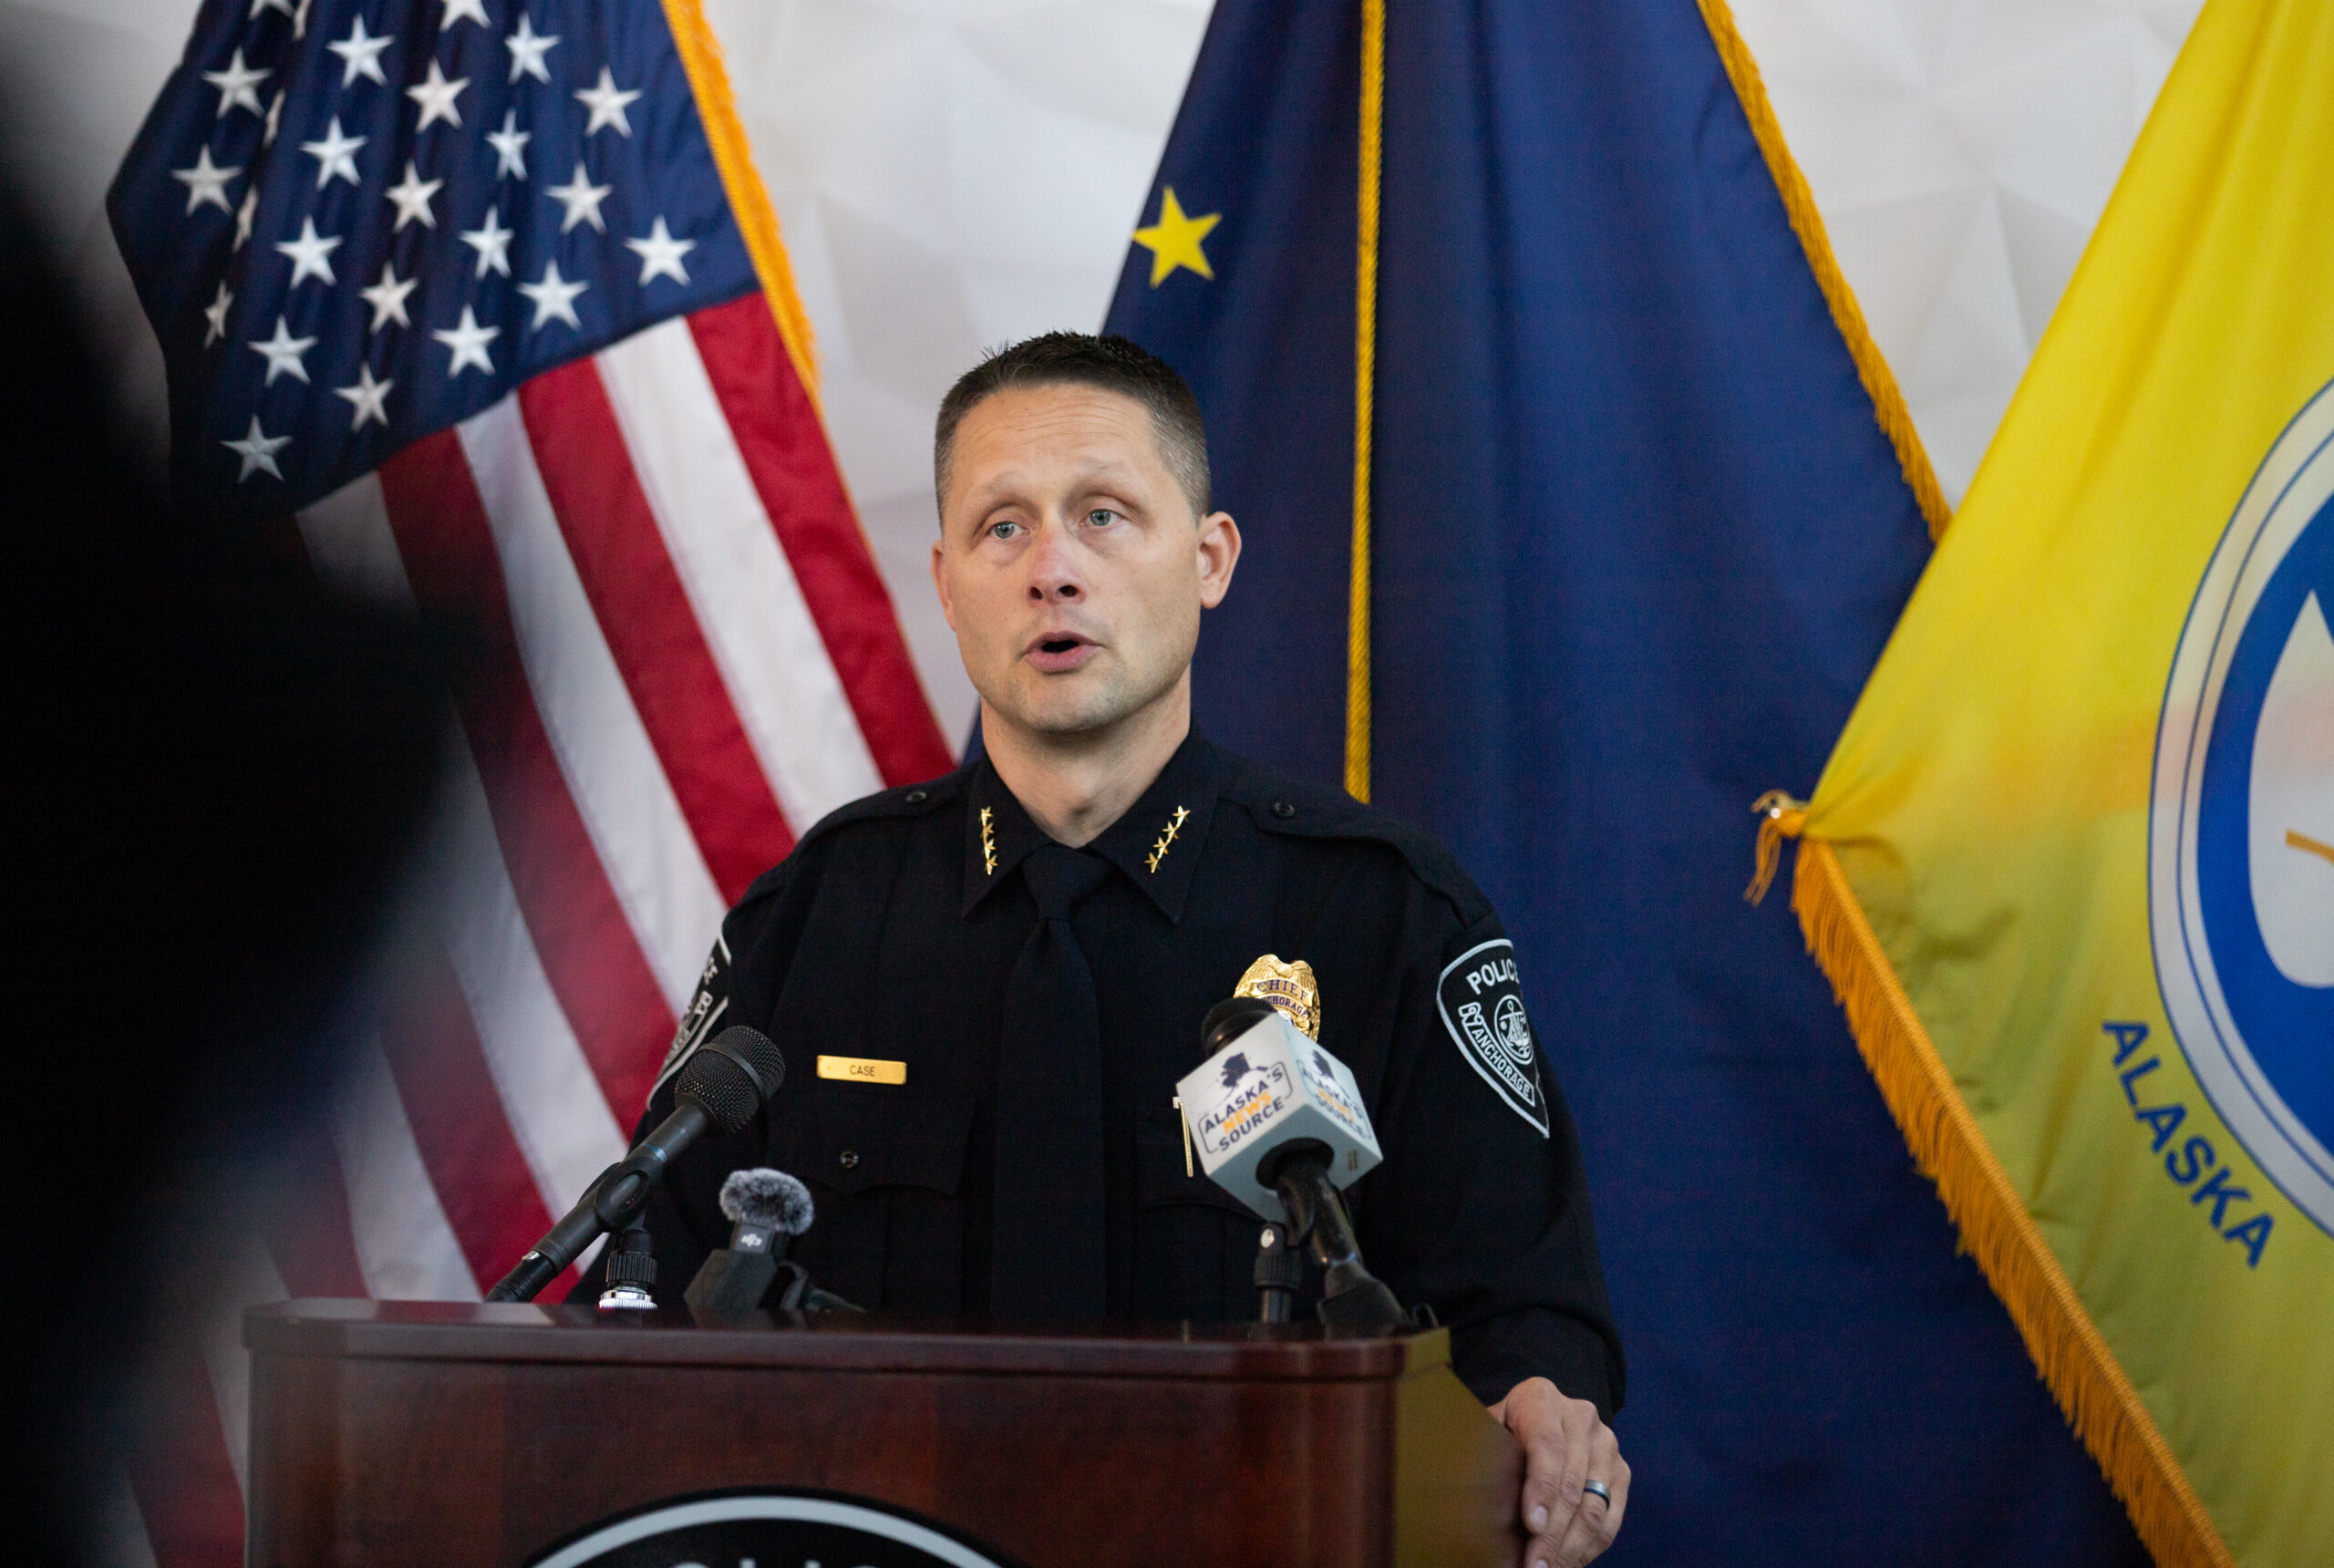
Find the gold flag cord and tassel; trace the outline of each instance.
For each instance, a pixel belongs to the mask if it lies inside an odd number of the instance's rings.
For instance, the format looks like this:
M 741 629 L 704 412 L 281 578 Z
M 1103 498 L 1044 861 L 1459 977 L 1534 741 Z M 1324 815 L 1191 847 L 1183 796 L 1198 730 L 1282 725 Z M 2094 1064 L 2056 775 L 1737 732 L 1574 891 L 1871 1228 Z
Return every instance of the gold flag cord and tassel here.
M 1809 951 L 1829 980 L 1859 1049 L 1923 1174 L 1935 1183 L 1954 1225 L 2014 1320 L 2042 1377 L 2071 1426 L 2101 1467 L 2159 1568 L 2234 1568 L 2235 1560 L 2131 1381 L 2108 1347 L 1968 1108 L 1907 995 L 1828 842 L 1805 836 L 1807 804 L 1771 790 L 1753 805 L 1760 817 L 1753 878 L 1745 897 L 1760 903 L 1778 871 L 1784 840 L 1797 840 L 1791 901 Z

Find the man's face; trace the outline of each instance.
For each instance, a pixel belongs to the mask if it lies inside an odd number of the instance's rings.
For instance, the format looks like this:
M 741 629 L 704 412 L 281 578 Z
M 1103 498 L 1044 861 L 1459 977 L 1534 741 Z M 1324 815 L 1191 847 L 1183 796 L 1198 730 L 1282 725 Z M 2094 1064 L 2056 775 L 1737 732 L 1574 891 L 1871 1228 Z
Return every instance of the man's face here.
M 1182 684 L 1195 647 L 1202 609 L 1221 602 L 1239 552 L 1238 530 L 1225 513 L 1197 520 L 1159 451 L 1149 410 L 1129 397 L 1086 387 L 1059 386 L 1004 390 L 973 407 L 956 428 L 934 562 L 935 581 L 970 678 L 987 706 L 1007 721 L 1036 735 L 1065 737 L 1104 728 L 1157 702 Z

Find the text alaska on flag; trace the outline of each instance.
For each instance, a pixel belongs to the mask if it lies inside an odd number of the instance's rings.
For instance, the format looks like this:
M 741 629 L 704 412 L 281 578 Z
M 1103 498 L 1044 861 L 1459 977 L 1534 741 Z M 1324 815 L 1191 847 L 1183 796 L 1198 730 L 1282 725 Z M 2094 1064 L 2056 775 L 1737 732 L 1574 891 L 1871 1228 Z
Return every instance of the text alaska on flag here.
M 464 624 L 473 661 L 455 694 L 462 737 L 426 855 L 427 913 L 392 999 L 366 1026 L 328 1137 L 305 1140 L 288 1187 L 304 1200 L 248 1249 L 201 1354 L 181 1367 L 177 1449 L 132 1460 L 134 1498 L 160 1568 L 240 1563 L 244 1394 L 236 1308 L 285 1293 L 475 1298 L 618 1153 L 728 905 L 826 811 L 886 785 L 935 776 L 952 766 L 826 442 L 774 222 L 749 166 L 706 24 L 694 7 L 579 0 L 212 0 L 112 188 L 108 212 L 170 372 L 173 492 L 188 511 L 259 522 L 293 516 L 313 568 L 331 582 Z

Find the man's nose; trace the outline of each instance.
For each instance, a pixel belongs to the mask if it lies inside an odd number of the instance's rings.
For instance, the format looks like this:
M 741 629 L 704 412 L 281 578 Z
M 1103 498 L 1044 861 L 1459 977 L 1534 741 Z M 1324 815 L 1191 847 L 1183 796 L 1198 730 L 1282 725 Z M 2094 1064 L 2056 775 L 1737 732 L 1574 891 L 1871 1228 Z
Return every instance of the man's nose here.
M 1039 527 L 1029 562 L 1028 593 L 1033 603 L 1076 601 L 1083 596 L 1083 586 L 1075 552 L 1063 524 L 1049 521 Z

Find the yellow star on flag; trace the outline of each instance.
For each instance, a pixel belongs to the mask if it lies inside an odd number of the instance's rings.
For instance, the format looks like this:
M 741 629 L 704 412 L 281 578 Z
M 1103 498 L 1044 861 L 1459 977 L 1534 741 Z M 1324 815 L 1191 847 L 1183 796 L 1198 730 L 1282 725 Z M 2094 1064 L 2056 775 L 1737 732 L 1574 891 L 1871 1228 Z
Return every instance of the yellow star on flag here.
M 1191 217 L 1184 213 L 1172 187 L 1164 188 L 1159 217 L 1155 224 L 1133 232 L 1132 239 L 1153 253 L 1150 285 L 1155 288 L 1179 267 L 1187 268 L 1212 281 L 1213 273 L 1201 243 L 1204 238 L 1220 222 L 1220 212 Z

